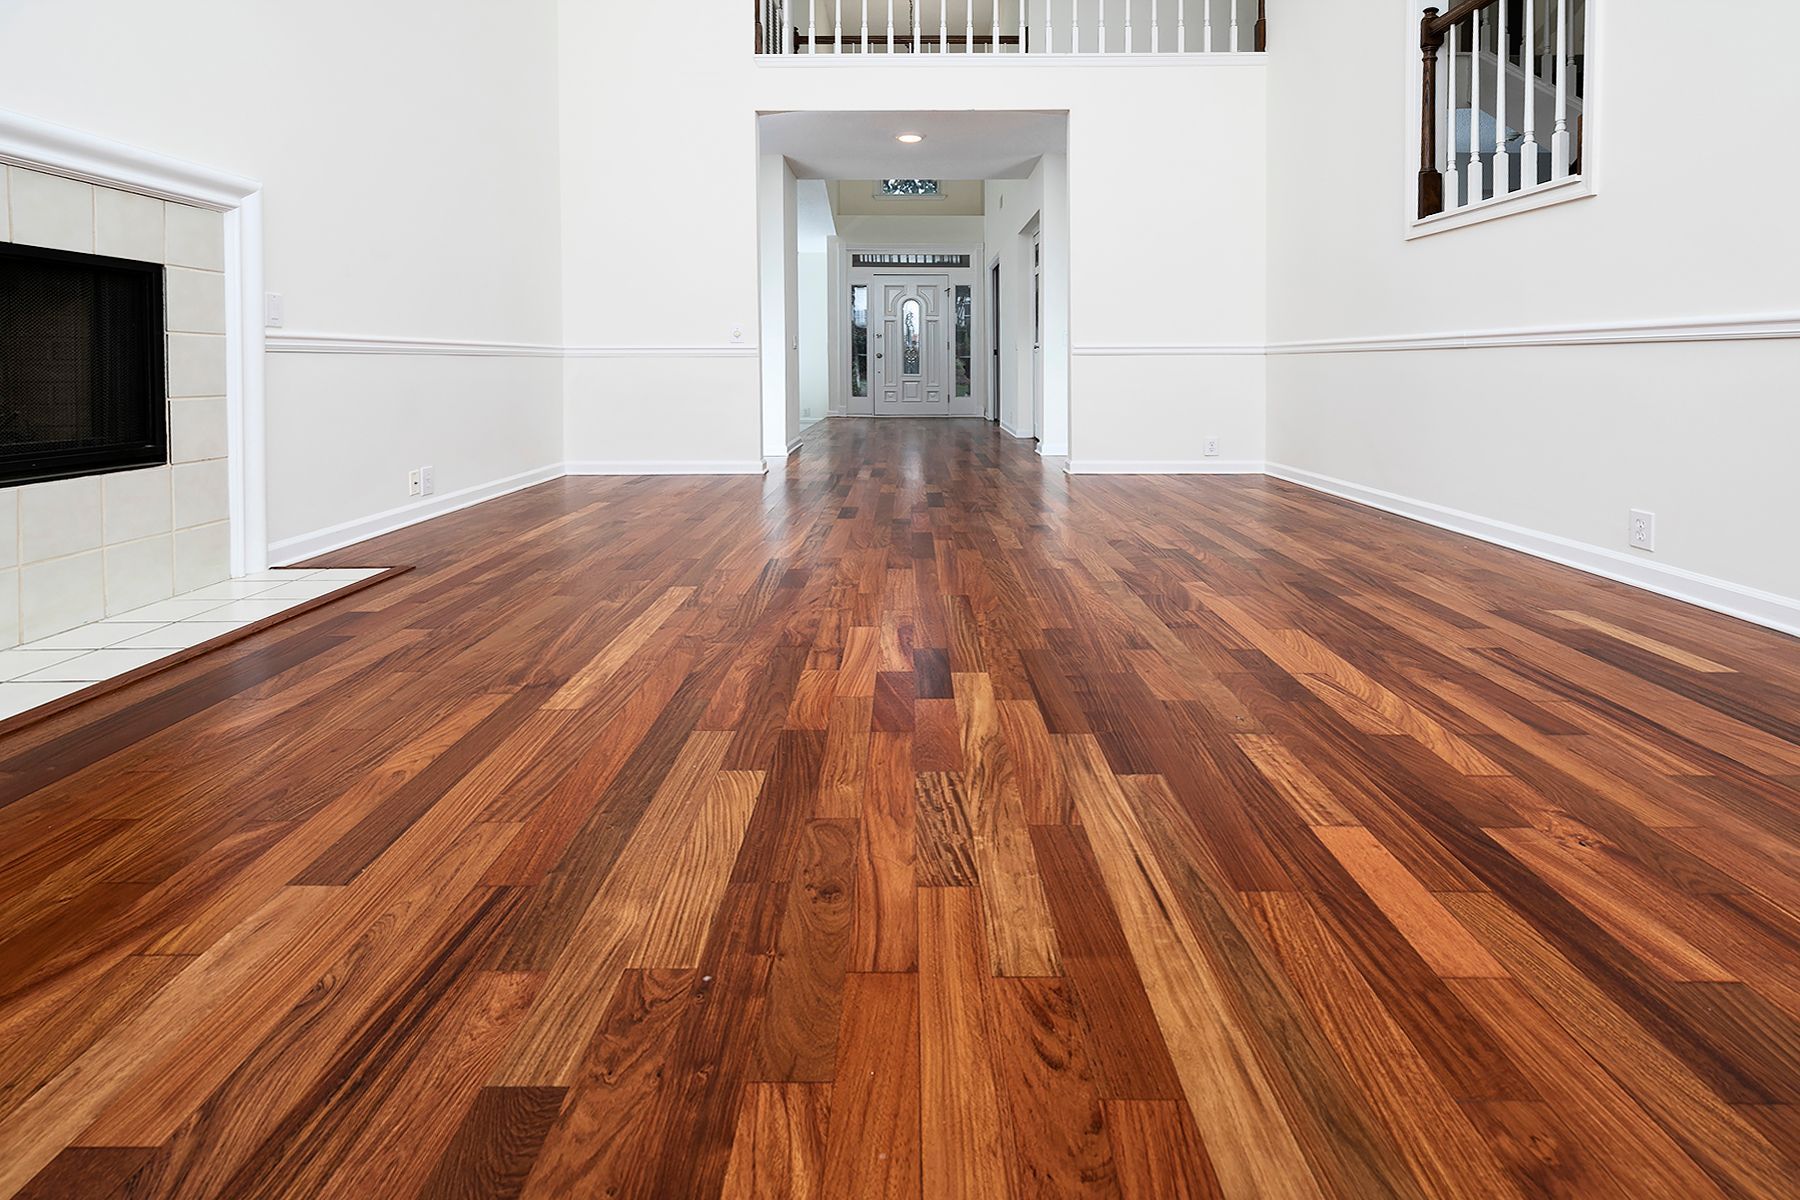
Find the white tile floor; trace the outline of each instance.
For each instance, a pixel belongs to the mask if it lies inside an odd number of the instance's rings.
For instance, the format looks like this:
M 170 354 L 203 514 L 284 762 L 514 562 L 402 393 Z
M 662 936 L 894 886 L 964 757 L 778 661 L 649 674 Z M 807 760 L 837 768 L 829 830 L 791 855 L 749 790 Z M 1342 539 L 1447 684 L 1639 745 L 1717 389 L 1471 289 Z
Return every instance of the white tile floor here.
M 0 650 L 0 719 L 10 717 L 301 604 L 382 571 L 375 569 L 273 569 L 200 589 L 11 649 Z

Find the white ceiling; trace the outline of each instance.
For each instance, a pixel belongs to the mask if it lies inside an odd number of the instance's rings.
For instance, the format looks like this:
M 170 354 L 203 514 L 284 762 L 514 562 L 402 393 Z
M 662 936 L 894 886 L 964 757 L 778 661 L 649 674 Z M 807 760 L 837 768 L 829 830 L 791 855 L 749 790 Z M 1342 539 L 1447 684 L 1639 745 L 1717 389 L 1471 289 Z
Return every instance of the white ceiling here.
M 949 178 L 967 180 L 1025 178 L 1041 155 L 1066 151 L 1066 113 L 1027 111 L 847 112 L 810 111 L 769 114 L 759 117 L 760 149 L 787 157 L 799 179 Z M 924 142 L 909 146 L 894 139 L 901 132 L 924 133 Z

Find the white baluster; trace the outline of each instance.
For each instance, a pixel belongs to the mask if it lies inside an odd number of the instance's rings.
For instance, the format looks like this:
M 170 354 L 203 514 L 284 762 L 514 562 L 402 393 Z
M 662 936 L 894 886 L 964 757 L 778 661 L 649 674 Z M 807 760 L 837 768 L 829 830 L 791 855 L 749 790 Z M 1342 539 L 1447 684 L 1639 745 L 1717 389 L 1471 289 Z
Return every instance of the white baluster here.
M 1177 7 L 1177 53 L 1186 54 L 1185 5 L 1185 0 L 1178 0 Z
M 1542 183 L 1539 147 L 1535 136 L 1536 126 L 1537 70 L 1536 61 L 1534 8 L 1537 0 L 1525 0 L 1524 11 L 1523 49 L 1521 62 L 1524 91 L 1523 141 L 1521 147 L 1521 187 L 1532 187 Z
M 1203 25 L 1203 52 L 1210 53 L 1213 47 L 1213 33 L 1212 0 L 1204 0 L 1202 21 Z
M 1501 0 L 1498 10 L 1496 69 L 1496 114 L 1495 152 L 1492 170 L 1495 197 L 1511 192 L 1511 177 L 1510 156 L 1507 150 L 1508 80 L 1509 65 L 1508 48 L 1508 2 Z
M 1126 0 L 1125 7 L 1125 18 L 1123 51 L 1131 54 L 1134 50 L 1133 19 L 1133 11 L 1134 5 L 1131 0 Z
M 1568 36 L 1568 12 L 1569 0 L 1557 0 L 1557 42 L 1555 103 L 1556 107 L 1555 127 L 1552 140 L 1552 178 L 1556 180 L 1567 179 L 1570 174 L 1570 135 L 1568 125 L 1568 96 L 1567 79 L 1571 65 Z
M 816 54 L 818 49 L 816 33 L 816 16 L 817 0 L 807 0 L 807 31 L 809 46 L 809 53 Z
M 1151 20 L 1150 51 L 1153 55 L 1159 52 L 1160 13 L 1158 0 L 1151 0 L 1151 8 L 1150 12 Z
M 1107 49 L 1106 28 L 1106 0 L 1099 0 L 1097 24 L 1098 28 L 1097 33 L 1098 38 L 1096 53 L 1105 54 Z
M 1230 5 L 1229 48 L 1232 53 L 1238 53 L 1240 48 L 1239 42 L 1238 0 L 1227 0 Z
M 1071 23 L 1072 29 L 1071 33 L 1070 48 L 1070 53 L 1081 53 L 1081 41 L 1079 15 L 1080 11 L 1079 4 L 1080 0 L 1072 0 L 1071 9 Z
M 1470 157 L 1468 165 L 1468 194 L 1470 205 L 1485 199 L 1483 165 L 1480 158 L 1482 141 L 1479 123 L 1481 114 L 1481 38 L 1480 13 L 1478 9 L 1471 13 L 1471 33 L 1470 66 L 1471 78 Z
M 1444 183 L 1445 211 L 1452 211 L 1460 207 L 1460 177 L 1458 155 L 1458 123 L 1459 103 L 1457 94 L 1458 26 L 1452 25 L 1448 31 L 1444 76 L 1446 80 L 1445 92 L 1448 116 L 1446 142 L 1448 149 Z
M 858 49 L 860 53 L 866 54 L 870 53 L 868 11 L 868 0 L 861 0 L 861 25 Z
M 887 0 L 886 52 L 890 54 L 894 53 L 894 16 L 893 7 L 896 0 Z
M 912 18 L 911 39 L 910 48 L 912 53 L 916 55 L 922 52 L 922 15 L 919 9 L 919 0 L 912 0 L 911 14 Z
M 975 28 L 973 13 L 975 0 L 965 0 L 966 12 L 964 54 L 974 53 L 974 32 Z
M 949 0 L 940 0 L 939 54 L 943 54 L 947 51 L 948 15 Z
M 990 30 L 990 38 L 989 53 L 999 53 L 1000 49 L 999 37 L 1000 33 L 1000 5 L 999 0 L 993 0 Z

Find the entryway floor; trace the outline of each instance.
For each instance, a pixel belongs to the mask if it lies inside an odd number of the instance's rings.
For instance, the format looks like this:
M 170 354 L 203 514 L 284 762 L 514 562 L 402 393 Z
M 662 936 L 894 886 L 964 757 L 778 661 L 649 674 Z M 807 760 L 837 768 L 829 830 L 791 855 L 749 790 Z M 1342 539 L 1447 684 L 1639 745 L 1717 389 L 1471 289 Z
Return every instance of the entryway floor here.
M 363 569 L 272 569 L 218 583 L 0 652 L 0 720 L 6 719 L 268 618 L 382 572 L 381 568 Z

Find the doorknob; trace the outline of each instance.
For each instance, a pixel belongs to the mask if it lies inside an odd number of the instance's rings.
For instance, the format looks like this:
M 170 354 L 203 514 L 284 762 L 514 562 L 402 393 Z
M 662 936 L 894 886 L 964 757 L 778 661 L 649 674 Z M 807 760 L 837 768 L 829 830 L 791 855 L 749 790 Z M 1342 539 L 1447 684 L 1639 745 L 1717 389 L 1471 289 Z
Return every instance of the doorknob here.
M 881 359 L 883 357 L 881 352 L 877 352 L 875 356 L 877 359 Z

